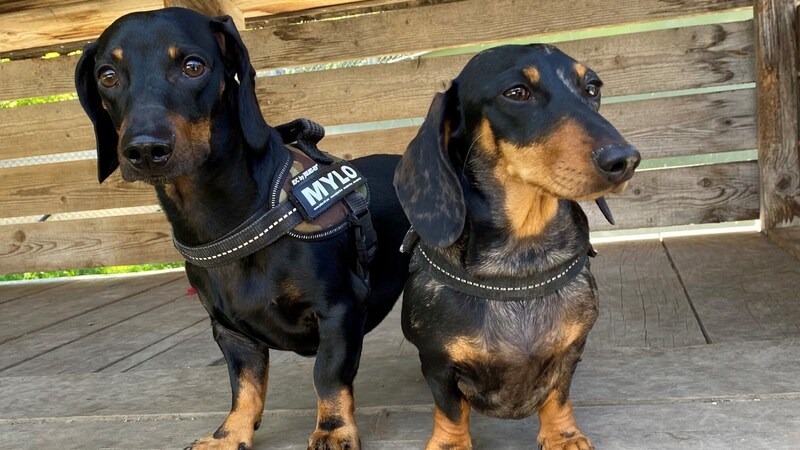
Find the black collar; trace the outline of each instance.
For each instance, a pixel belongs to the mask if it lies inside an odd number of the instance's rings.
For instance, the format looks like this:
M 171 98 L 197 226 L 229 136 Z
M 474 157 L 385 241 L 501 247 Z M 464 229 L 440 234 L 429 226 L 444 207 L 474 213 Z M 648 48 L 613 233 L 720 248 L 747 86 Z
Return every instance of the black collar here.
M 480 278 L 471 274 L 463 267 L 451 264 L 447 259 L 443 257 L 438 249 L 430 246 L 412 235 L 417 234 L 411 229 L 400 251 L 410 251 L 413 246 L 415 261 L 437 281 L 457 291 L 473 296 L 490 300 L 515 301 L 538 298 L 557 291 L 565 286 L 575 278 L 588 263 L 588 256 L 594 256 L 594 252 L 588 241 L 579 253 L 556 267 L 529 277 L 510 277 L 494 276 L 490 278 Z

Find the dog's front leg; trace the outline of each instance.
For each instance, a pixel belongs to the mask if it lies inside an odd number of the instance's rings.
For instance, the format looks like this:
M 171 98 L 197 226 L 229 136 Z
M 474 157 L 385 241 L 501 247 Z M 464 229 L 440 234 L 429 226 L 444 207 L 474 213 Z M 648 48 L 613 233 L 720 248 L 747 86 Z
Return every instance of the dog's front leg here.
M 259 428 L 262 415 L 267 387 L 269 357 L 268 348 L 252 340 L 241 334 L 226 328 L 214 322 L 213 327 L 214 337 L 226 359 L 232 390 L 232 405 L 231 410 L 225 421 L 213 434 L 195 442 L 187 448 L 195 450 L 218 449 L 226 449 L 243 450 L 252 448 L 254 432 Z
M 320 341 L 314 369 L 314 385 L 318 398 L 318 411 L 316 429 L 309 438 L 308 449 L 313 450 L 359 450 L 361 446 L 355 421 L 355 407 L 353 395 L 353 383 L 358 367 L 361 353 L 363 337 L 364 315 L 357 307 L 341 305 L 319 316 L 319 325 Z
M 537 440 L 541 450 L 560 450 L 564 449 L 589 450 L 594 448 L 588 438 L 581 432 L 576 423 L 570 399 L 564 397 L 560 392 L 553 390 L 539 410 L 540 426 L 540 432 Z
M 472 443 L 469 428 L 470 404 L 462 395 L 457 386 L 456 376 L 448 357 L 441 355 L 434 357 L 421 355 L 422 363 L 422 372 L 433 394 L 435 403 L 433 433 L 426 446 L 426 450 L 472 450 Z
M 590 450 L 594 448 L 588 438 L 578 429 L 569 395 L 570 387 L 573 375 L 579 361 L 585 342 L 585 335 L 581 339 L 571 344 L 561 361 L 561 376 L 551 391 L 544 400 L 539 409 L 540 428 L 537 441 L 541 450 Z

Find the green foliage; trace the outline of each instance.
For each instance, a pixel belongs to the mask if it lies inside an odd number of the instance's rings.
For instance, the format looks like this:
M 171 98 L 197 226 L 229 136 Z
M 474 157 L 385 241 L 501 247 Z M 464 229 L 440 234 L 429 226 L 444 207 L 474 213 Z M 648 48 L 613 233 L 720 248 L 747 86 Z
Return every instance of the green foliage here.
M 51 103 L 77 99 L 77 93 L 73 93 L 69 94 L 64 94 L 40 97 L 29 98 L 6 101 L 0 101 L 0 108 L 11 108 L 35 104 Z
M 184 263 L 169 263 L 165 264 L 152 264 L 104 267 L 87 269 L 77 269 L 46 272 L 28 272 L 16 274 L 0 275 L 0 281 L 9 281 L 39 279 L 51 278 L 70 277 L 82 275 L 113 274 L 118 274 L 177 268 L 183 267 Z

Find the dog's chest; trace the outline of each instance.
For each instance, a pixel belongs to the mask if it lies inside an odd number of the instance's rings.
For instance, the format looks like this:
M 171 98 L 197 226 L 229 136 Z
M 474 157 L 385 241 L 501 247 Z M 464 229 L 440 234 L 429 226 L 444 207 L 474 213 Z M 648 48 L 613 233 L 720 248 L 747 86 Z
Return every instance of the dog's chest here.
M 264 343 L 271 348 L 294 351 L 306 354 L 315 352 L 318 341 L 318 321 L 307 293 L 302 288 L 301 284 L 291 278 L 276 280 L 270 275 L 236 272 L 222 274 L 216 273 L 191 283 L 197 285 L 201 301 L 214 319 L 233 329 Z
M 507 302 L 491 301 L 486 303 L 481 328 L 466 331 L 464 335 L 454 337 L 446 345 L 447 353 L 454 362 L 468 365 L 473 364 L 499 366 L 510 366 L 535 364 L 562 352 L 572 344 L 580 335 L 581 327 L 577 325 L 577 321 L 567 317 L 560 305 L 552 305 L 544 301 L 518 302 Z
M 596 317 L 596 308 L 591 306 L 597 300 L 594 292 L 588 289 L 581 292 L 582 298 L 563 299 L 556 295 L 545 297 L 536 302 L 502 302 L 494 301 L 487 303 L 481 327 L 449 339 L 444 346 L 451 363 L 457 368 L 459 389 L 477 409 L 491 416 L 511 418 L 525 417 L 533 412 L 558 380 L 573 368 L 565 362 L 572 360 L 568 355 L 579 351 Z M 574 309 L 583 302 L 584 309 Z
M 549 294 L 543 297 L 524 301 L 480 301 L 480 307 L 471 310 L 481 316 L 479 320 L 471 321 L 472 325 L 458 329 L 459 318 L 454 318 L 448 328 L 453 331 L 443 344 L 452 362 L 466 366 L 474 365 L 497 367 L 505 366 L 526 368 L 558 357 L 586 337 L 597 316 L 597 295 L 592 286 L 591 275 L 586 269 L 582 274 L 558 292 Z

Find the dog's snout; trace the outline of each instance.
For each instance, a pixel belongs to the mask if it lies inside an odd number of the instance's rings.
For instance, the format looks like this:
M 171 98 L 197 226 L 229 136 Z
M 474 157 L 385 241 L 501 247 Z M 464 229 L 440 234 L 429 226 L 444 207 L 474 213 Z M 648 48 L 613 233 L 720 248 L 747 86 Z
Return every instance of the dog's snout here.
M 629 180 L 640 163 L 641 157 L 638 151 L 632 145 L 613 145 L 605 146 L 594 153 L 594 160 L 597 167 L 602 174 L 612 183 L 620 183 Z
M 137 136 L 129 142 L 122 152 L 122 156 L 133 165 L 140 169 L 151 169 L 163 166 L 167 163 L 171 156 L 173 151 L 173 144 L 171 140 L 149 136 Z

